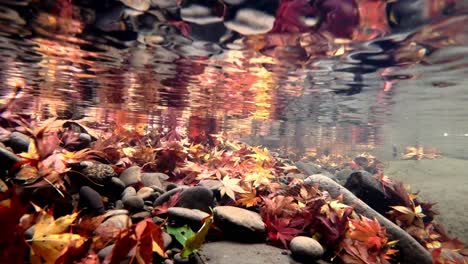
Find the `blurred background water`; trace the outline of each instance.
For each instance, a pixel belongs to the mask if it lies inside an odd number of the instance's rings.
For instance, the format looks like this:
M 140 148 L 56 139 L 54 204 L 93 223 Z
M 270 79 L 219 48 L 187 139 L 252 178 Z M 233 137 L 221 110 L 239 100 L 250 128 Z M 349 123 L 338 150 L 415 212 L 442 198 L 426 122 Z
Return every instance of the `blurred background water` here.
M 14 1 L 0 0 L 0 103 L 4 103 L 17 92 L 15 110 L 38 119 L 55 117 L 86 120 L 105 127 L 111 123 L 143 129 L 159 127 L 184 131 L 196 141 L 210 134 L 225 133 L 253 144 L 258 144 L 298 157 L 319 154 L 350 155 L 367 151 L 386 161 L 396 160 L 406 145 L 419 145 L 437 148 L 445 158 L 458 159 L 459 163 L 430 163 L 441 169 L 429 182 L 423 177 L 431 171 L 426 163 L 390 164 L 388 170 L 397 176 L 403 171 L 423 176 L 401 176 L 435 200 L 445 199 L 439 194 L 433 194 L 435 185 L 442 192 L 453 190 L 453 186 L 463 186 L 454 197 L 443 200 L 458 211 L 446 221 L 455 221 L 467 207 L 459 201 L 468 199 L 466 170 L 468 154 L 468 93 L 466 88 L 468 68 L 468 5 L 466 1 L 444 0 L 391 1 L 375 0 L 226 0 L 222 1 L 130 0 L 113 1 L 63 0 Z M 465 227 L 458 225 L 451 230 L 468 234 Z M 438 183 L 437 178 L 455 180 Z
M 2 1 L 0 23 L 1 94 L 4 100 L 9 97 L 18 81 L 25 84 L 20 96 L 26 97 L 21 110 L 41 118 L 56 116 L 79 119 L 86 118 L 103 123 L 114 121 L 124 124 L 172 127 L 177 126 L 188 131 L 193 138 L 204 133 L 226 132 L 249 141 L 301 155 L 317 151 L 342 152 L 375 150 L 386 158 L 391 155 L 392 147 L 418 144 L 435 146 L 447 156 L 468 158 L 468 137 L 466 78 L 468 36 L 464 26 L 468 20 L 464 2 L 436 1 L 398 1 L 398 5 L 379 1 L 321 1 L 323 5 L 349 5 L 351 12 L 345 8 L 334 11 L 345 18 L 332 20 L 333 12 L 325 14 L 320 9 L 303 14 L 301 8 L 293 5 L 288 15 L 298 20 L 291 22 L 281 17 L 281 1 L 190 1 L 178 4 L 174 1 L 105 1 L 99 2 L 61 0 L 57 1 Z M 311 3 L 295 0 L 290 2 L 316 7 Z M 302 22 L 303 29 L 295 25 Z

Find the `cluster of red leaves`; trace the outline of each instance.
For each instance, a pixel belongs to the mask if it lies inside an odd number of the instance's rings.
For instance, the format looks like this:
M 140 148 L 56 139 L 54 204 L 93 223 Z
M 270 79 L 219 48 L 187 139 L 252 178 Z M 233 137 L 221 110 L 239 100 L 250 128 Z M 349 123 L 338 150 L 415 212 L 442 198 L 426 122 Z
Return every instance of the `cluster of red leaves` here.
M 389 264 L 392 255 L 398 251 L 390 248 L 397 242 L 388 240 L 385 228 L 381 227 L 378 221 L 366 218 L 362 216 L 361 219 L 350 219 L 350 227 L 346 233 L 346 237 L 342 242 L 343 249 L 340 253 L 340 258 L 346 263 L 363 263 L 361 264 L 374 263 Z
M 410 191 L 409 187 L 405 187 L 401 182 L 392 181 L 380 171 L 376 175 L 384 190 L 389 199 L 393 201 L 399 201 L 398 205 L 391 206 L 392 210 L 389 211 L 387 217 L 392 221 L 402 228 L 429 250 L 433 254 L 434 263 L 465 263 L 463 255 L 460 253 L 466 254 L 463 243 L 457 239 L 451 238 L 447 235 L 441 226 L 433 222 L 434 216 L 438 214 L 433 208 L 434 204 L 420 201 L 417 194 Z
M 8 190 L 0 193 L 0 225 L 2 229 L 2 234 L 0 237 L 0 263 L 20 263 L 23 261 L 24 253 L 26 249 L 26 245 L 23 238 L 23 234 L 25 229 L 20 223 L 20 219 L 25 211 L 23 206 L 20 201 L 20 199 L 13 188 L 9 188 Z M 4 184 L 1 180 L 0 183 Z
M 389 257 L 394 253 L 385 231 L 377 222 L 357 215 L 351 207 L 343 204 L 341 197 L 331 198 L 329 194 L 305 183 L 302 179 L 291 177 L 298 169 L 264 149 L 229 140 L 220 135 L 214 135 L 209 144 L 192 144 L 177 130 L 166 133 L 156 130 L 126 129 L 118 125 L 101 134 L 92 145 L 93 150 L 68 151 L 66 146 L 73 146 L 77 137 L 71 132 L 61 130 L 64 126 L 46 122 L 42 127 L 31 132 L 34 141 L 29 151 L 20 155 L 26 161 L 16 166 L 16 177 L 38 175 L 32 182 L 41 181 L 59 186 L 70 165 L 90 157 L 113 164 L 117 172 L 135 164 L 147 171 L 166 172 L 174 182 L 190 185 L 203 184 L 209 182 L 219 184 L 222 198 L 219 204 L 233 204 L 251 208 L 260 212 L 265 222 L 269 240 L 284 247 L 297 235 L 304 235 L 316 238 L 327 250 L 329 254 L 335 254 L 345 262 L 358 263 L 388 263 Z M 79 254 L 82 263 L 87 256 L 92 262 L 93 252 L 113 241 L 117 244 L 105 263 L 115 263 L 124 259 L 130 252 L 134 252 L 132 259 L 140 263 L 148 263 L 155 252 L 163 257 L 161 227 L 145 220 L 124 230 L 93 230 L 103 219 L 81 219 L 74 231 L 81 239 L 80 249 L 87 248 Z M 403 205 L 395 205 L 389 217 L 424 244 L 433 254 L 438 263 L 458 258 L 463 245 L 456 240 L 452 240 L 431 224 L 433 214 L 431 204 L 421 203 L 400 184 L 395 183 L 382 174 L 376 174 L 384 189 L 391 195 L 398 196 Z M 335 160 L 330 156 L 323 156 L 317 159 L 324 166 L 354 166 L 358 169 L 371 168 L 378 170 L 380 163 L 371 156 L 362 155 L 350 163 L 346 163 L 344 157 Z M 177 203 L 178 195 L 174 195 L 170 200 L 154 209 L 153 215 L 164 215 L 168 209 Z M 61 258 L 69 260 L 78 258 L 76 245 L 70 245 Z M 84 240 L 94 242 L 86 244 Z
M 119 263 L 126 258 L 129 253 L 133 252 L 131 259 L 128 263 L 134 263 L 134 261 L 139 264 L 152 263 L 153 255 L 153 251 L 164 257 L 166 256 L 164 249 L 164 243 L 162 237 L 162 231 L 161 227 L 153 223 L 151 219 L 145 219 L 134 225 L 130 228 L 120 233 L 111 254 L 107 256 L 103 263 L 107 263 L 111 264 L 115 263 Z

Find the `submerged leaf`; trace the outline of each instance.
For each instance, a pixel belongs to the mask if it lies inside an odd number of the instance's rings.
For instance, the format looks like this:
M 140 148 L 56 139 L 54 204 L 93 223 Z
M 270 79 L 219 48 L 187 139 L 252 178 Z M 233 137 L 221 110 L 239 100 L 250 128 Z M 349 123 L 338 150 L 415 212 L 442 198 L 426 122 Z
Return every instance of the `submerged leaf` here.
M 213 217 L 210 217 L 206 218 L 203 225 L 197 233 L 192 237 L 188 239 L 187 240 L 181 253 L 181 257 L 185 258 L 190 255 L 196 251 L 201 247 L 210 228 L 213 221 Z
M 174 236 L 179 243 L 183 246 L 184 246 L 187 240 L 195 235 L 195 234 L 192 230 L 188 225 L 183 225 L 185 226 L 178 227 L 166 226 L 166 232 Z
M 224 185 L 220 188 L 221 197 L 223 197 L 226 193 L 232 200 L 236 200 L 234 192 L 239 193 L 247 193 L 247 191 L 246 191 L 239 186 L 239 181 L 240 183 L 241 179 L 232 179 L 227 176 L 224 176 L 223 180 L 220 182 Z

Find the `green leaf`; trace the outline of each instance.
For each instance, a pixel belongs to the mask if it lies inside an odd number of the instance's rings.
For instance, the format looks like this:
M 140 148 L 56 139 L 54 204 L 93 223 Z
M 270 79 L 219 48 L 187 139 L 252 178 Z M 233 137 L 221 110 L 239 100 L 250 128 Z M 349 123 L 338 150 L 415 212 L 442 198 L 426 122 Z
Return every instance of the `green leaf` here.
M 190 227 L 187 226 L 189 225 L 185 225 L 180 227 L 166 226 L 166 232 L 174 236 L 179 243 L 183 246 L 185 246 L 186 241 L 190 238 L 194 236 L 195 234 Z
M 203 225 L 197 233 L 192 237 L 188 239 L 187 240 L 181 253 L 181 257 L 184 258 L 188 257 L 190 255 L 201 247 L 210 228 L 213 221 L 213 217 L 208 217 L 210 218 L 206 218 Z

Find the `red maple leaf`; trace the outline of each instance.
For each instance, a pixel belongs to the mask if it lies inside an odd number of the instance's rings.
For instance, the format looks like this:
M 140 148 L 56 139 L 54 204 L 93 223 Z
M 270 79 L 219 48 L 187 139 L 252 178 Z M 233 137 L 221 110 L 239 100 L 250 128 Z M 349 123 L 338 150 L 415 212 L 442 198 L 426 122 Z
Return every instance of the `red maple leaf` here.
M 275 216 L 272 217 L 268 216 L 265 221 L 266 225 L 266 228 L 268 232 L 268 238 L 274 243 L 281 242 L 284 247 L 287 248 L 290 241 L 296 236 L 303 231 L 304 220 L 300 221 L 294 221 L 288 218 L 278 218 Z

